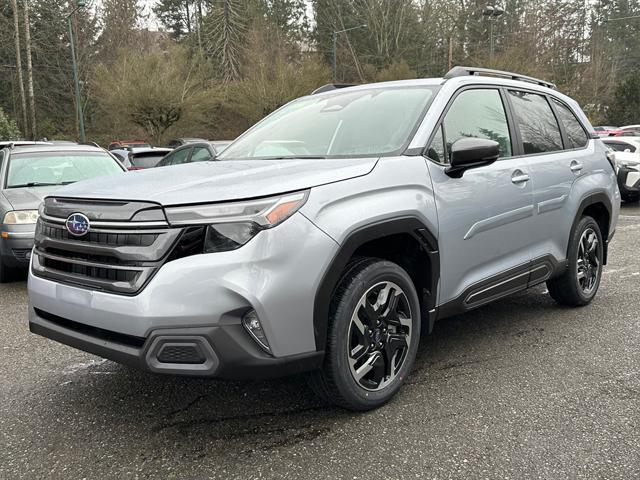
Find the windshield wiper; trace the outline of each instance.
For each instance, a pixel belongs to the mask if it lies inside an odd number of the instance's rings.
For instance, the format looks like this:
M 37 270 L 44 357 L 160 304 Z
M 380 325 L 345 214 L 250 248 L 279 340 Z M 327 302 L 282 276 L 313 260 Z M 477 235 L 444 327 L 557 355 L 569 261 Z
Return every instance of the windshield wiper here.
M 68 185 L 76 181 L 66 181 L 64 182 L 30 182 L 22 184 L 12 185 L 8 186 L 9 189 L 14 188 L 40 187 L 41 186 L 59 186 Z

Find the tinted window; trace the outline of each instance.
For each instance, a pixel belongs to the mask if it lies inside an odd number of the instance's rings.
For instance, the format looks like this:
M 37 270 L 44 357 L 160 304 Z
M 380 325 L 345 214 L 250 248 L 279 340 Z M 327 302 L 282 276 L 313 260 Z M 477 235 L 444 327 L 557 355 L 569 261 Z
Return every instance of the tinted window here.
M 183 148 L 175 151 L 166 156 L 159 165 L 160 166 L 175 165 L 185 163 L 187 162 L 189 155 L 192 149 L 191 146 L 187 148 Z
M 436 135 L 435 135 L 427 152 L 428 157 L 437 162 L 442 163 L 446 162 L 444 146 L 444 142 L 442 132 L 442 125 L 437 130 Z
M 304 157 L 339 158 L 363 156 L 377 156 L 394 153 L 409 141 L 412 131 L 422 116 L 437 87 L 420 86 L 396 88 L 389 87 L 344 89 L 326 94 L 309 96 L 293 101 L 265 118 L 226 149 L 219 158 L 224 160 L 235 159 L 266 159 L 275 157 L 294 158 Z
M 636 151 L 636 147 L 630 144 L 622 142 L 609 142 L 605 141 L 604 143 L 610 148 L 615 151 L 623 152 L 626 151 L 633 153 Z
M 571 110 L 567 106 L 555 99 L 552 99 L 556 107 L 560 120 L 564 127 L 567 137 L 568 143 L 567 148 L 578 148 L 583 147 L 588 143 L 588 138 L 583 128 Z
M 194 147 L 193 152 L 191 158 L 191 162 L 195 162 L 211 160 L 212 159 L 212 155 L 209 150 L 205 147 Z
M 510 91 L 509 92 L 515 115 L 522 139 L 525 154 L 531 154 L 562 150 L 563 148 L 561 135 L 558 124 L 549 104 L 544 96 L 520 91 Z
M 450 152 L 450 148 L 453 143 L 461 138 L 470 137 L 482 138 L 497 141 L 500 146 L 500 157 L 507 157 L 512 155 L 511 141 L 504 107 L 498 90 L 489 89 L 465 90 L 455 99 L 443 122 L 446 141 L 447 152 Z

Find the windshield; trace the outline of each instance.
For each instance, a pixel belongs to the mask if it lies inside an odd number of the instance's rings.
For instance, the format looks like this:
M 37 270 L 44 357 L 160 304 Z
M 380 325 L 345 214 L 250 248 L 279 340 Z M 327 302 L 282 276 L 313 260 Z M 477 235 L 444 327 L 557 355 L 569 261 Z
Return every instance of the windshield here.
M 98 152 L 35 152 L 31 153 L 17 153 L 10 156 L 9 161 L 6 188 L 14 188 L 34 186 L 63 185 L 79 181 L 112 174 L 123 171 L 116 161 L 106 153 Z
M 217 159 L 223 160 L 238 159 L 302 158 L 335 158 L 390 155 L 397 152 L 407 143 L 414 128 L 422 117 L 437 87 L 432 86 L 372 88 L 364 90 L 340 91 L 330 95 L 310 96 L 291 102 L 267 117 L 230 145 Z

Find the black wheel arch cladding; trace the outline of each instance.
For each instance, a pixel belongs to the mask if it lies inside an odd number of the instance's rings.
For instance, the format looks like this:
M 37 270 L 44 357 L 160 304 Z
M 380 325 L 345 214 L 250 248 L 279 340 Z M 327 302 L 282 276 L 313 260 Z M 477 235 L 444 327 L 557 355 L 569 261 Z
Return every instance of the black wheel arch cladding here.
M 344 270 L 357 251 L 371 242 L 400 234 L 406 234 L 416 241 L 428 262 L 424 267 L 426 274 L 425 282 L 418 294 L 423 307 L 421 311 L 427 312 L 435 308 L 436 300 L 436 293 L 440 272 L 440 262 L 437 238 L 431 231 L 419 218 L 412 216 L 406 216 L 382 220 L 365 225 L 351 232 L 341 246 L 324 273 L 314 300 L 313 324 L 317 351 L 324 351 L 326 346 L 330 304 L 333 293 L 341 278 Z M 389 260 L 391 258 L 382 256 L 381 258 Z

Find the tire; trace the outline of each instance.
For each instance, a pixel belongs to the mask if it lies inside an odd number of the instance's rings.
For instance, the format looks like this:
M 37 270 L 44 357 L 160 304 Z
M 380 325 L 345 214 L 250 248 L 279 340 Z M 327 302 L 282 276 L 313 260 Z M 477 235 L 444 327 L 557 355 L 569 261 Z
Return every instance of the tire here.
M 314 391 L 329 402 L 344 408 L 356 411 L 367 411 L 384 405 L 395 395 L 413 366 L 419 343 L 421 322 L 419 299 L 412 281 L 408 274 L 395 263 L 373 258 L 364 258 L 351 263 L 347 268 L 332 298 L 330 307 L 325 360 L 322 369 L 311 373 L 309 380 Z
M 5 265 L 1 259 L 0 260 L 0 283 L 5 283 L 9 281 L 9 268 Z
M 584 216 L 576 225 L 571 235 L 568 256 L 568 267 L 562 275 L 546 282 L 551 297 L 559 304 L 574 307 L 588 305 L 596 295 L 601 280 L 603 263 L 603 241 L 600 229 L 596 221 L 592 217 Z

